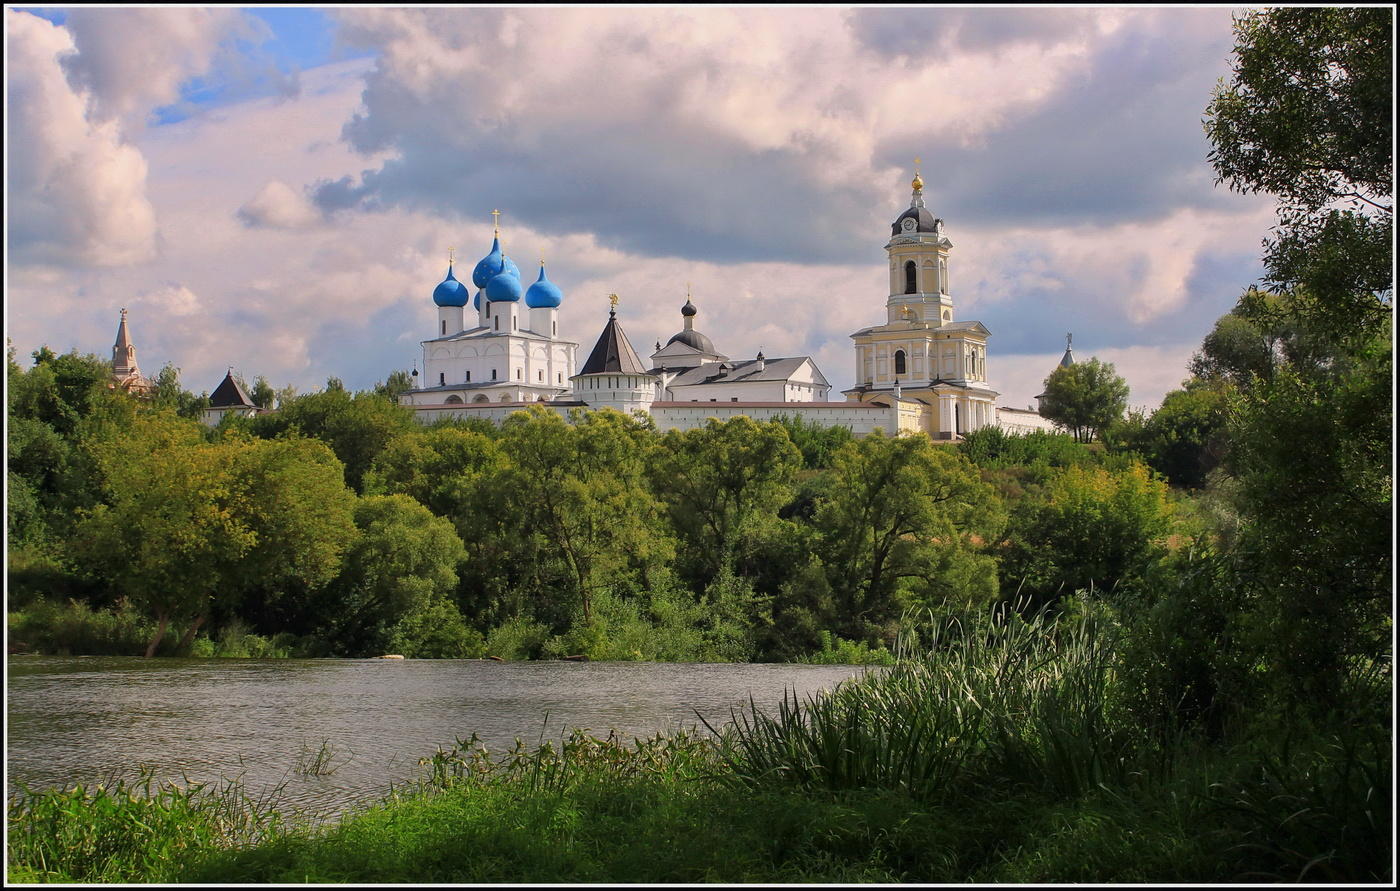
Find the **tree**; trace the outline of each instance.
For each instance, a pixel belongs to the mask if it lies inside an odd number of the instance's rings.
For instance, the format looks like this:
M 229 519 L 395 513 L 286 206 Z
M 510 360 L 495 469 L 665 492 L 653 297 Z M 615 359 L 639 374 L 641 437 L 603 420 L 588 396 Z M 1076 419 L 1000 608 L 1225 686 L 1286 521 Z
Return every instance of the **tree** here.
M 409 409 L 368 393 L 350 394 L 343 389 L 328 388 L 325 392 L 303 395 L 283 404 L 277 412 L 258 416 L 246 422 L 246 428 L 256 436 L 270 439 L 292 431 L 321 440 L 329 445 L 344 465 L 346 482 L 358 492 L 362 491 L 363 477 L 374 459 L 395 436 L 417 428 Z
M 326 444 L 294 435 L 270 441 L 226 438 L 232 454 L 231 468 L 238 520 L 255 535 L 254 542 L 231 575 L 222 582 L 216 604 L 226 616 L 235 613 L 271 630 L 286 630 L 290 624 L 308 629 L 313 594 L 338 574 L 344 554 L 358 536 L 353 517 L 357 499 L 345 484 L 342 465 Z
M 632 568 L 670 557 L 672 544 L 661 530 L 660 506 L 644 486 L 642 456 L 651 433 L 636 421 L 612 410 L 579 413 L 571 425 L 544 407 L 532 406 L 529 411 L 512 414 L 503 424 L 501 446 L 512 462 L 501 483 L 519 525 L 511 533 L 515 540 L 535 550 L 537 574 L 558 567 L 572 597 L 562 604 L 537 600 L 537 609 L 554 612 L 556 620 L 565 618 L 573 608 L 579 610 L 586 625 L 591 623 L 594 592 L 601 586 L 616 582 Z
M 102 475 L 105 500 L 82 521 L 74 543 L 89 567 L 158 621 L 157 627 L 145 655 L 153 656 L 172 620 L 194 621 L 207 610 L 209 601 L 254 542 L 254 533 L 238 520 L 235 504 L 237 498 L 230 469 L 231 445 L 205 443 L 199 423 L 164 412 L 138 415 L 129 428 L 88 441 Z
M 1071 431 L 1079 442 L 1089 442 L 1102 430 L 1123 416 L 1128 401 L 1128 385 L 1116 373 L 1112 364 L 1092 359 L 1086 362 L 1057 367 L 1044 382 L 1044 395 L 1041 401 L 1040 414 Z
M 400 394 L 414 388 L 414 380 L 410 372 L 399 369 L 391 372 L 383 382 L 376 383 L 371 391 L 391 401 L 397 402 Z
M 1070 466 L 1058 474 L 1051 482 L 1043 498 L 1029 499 L 1018 506 L 1012 513 L 1002 565 L 1004 589 L 1048 599 L 1086 589 L 1110 590 L 1139 575 L 1163 552 L 1172 517 L 1165 484 L 1154 478 L 1143 464 L 1135 462 L 1125 471 Z
M 259 375 L 249 393 L 249 397 L 256 406 L 265 409 L 271 409 L 275 406 L 276 392 L 264 375 Z
M 1135 424 L 1124 423 L 1108 428 L 1103 437 L 1110 450 L 1137 452 L 1151 468 L 1164 476 L 1173 486 L 1199 488 L 1205 485 L 1208 474 L 1221 463 L 1226 448 L 1225 431 L 1234 390 L 1233 385 L 1219 380 L 1211 381 L 1194 378 L 1187 381 L 1184 388 L 1167 393 L 1160 407 L 1148 417 Z
M 1236 48 L 1232 82 L 1219 86 L 1206 115 L 1205 128 L 1213 147 L 1209 157 L 1220 178 L 1238 191 L 1272 193 L 1299 207 L 1317 209 L 1345 197 L 1387 210 L 1393 174 L 1392 155 L 1393 12 L 1383 7 L 1313 8 L 1253 11 L 1235 19 Z
M 432 515 L 427 509 L 405 495 L 364 497 L 354 508 L 354 521 L 360 535 L 346 556 L 343 569 L 330 591 L 329 622 L 339 652 L 360 653 L 382 650 L 401 621 L 417 613 L 443 612 L 441 602 L 448 601 L 457 581 L 457 568 L 466 553 L 450 522 Z
M 197 419 L 209 403 L 207 393 L 196 396 L 182 387 L 179 378 L 179 369 L 168 363 L 163 366 L 154 379 L 151 394 L 151 404 L 157 408 L 169 408 L 175 410 L 180 416 Z
M 722 422 L 712 419 L 704 427 L 683 432 L 671 431 L 662 439 L 661 449 L 651 463 L 654 490 L 665 503 L 684 558 L 697 572 L 705 585 L 727 568 L 733 570 L 744 542 L 764 519 L 776 520 L 778 510 L 791 500 L 796 472 L 802 467 L 802 457 L 782 426 L 775 423 L 759 424 L 745 416 Z
M 1256 592 L 1266 626 L 1266 653 L 1276 674 L 1289 680 L 1289 702 L 1333 702 L 1351 659 L 1386 657 L 1393 485 L 1390 470 L 1393 409 L 1391 319 L 1393 295 L 1393 74 L 1392 15 L 1389 9 L 1302 7 L 1253 12 L 1237 20 L 1234 78 L 1217 89 L 1205 121 L 1218 178 L 1240 192 L 1266 191 L 1278 197 L 1278 234 L 1265 244 L 1265 283 L 1284 300 L 1242 302 L 1238 315 L 1265 331 L 1297 331 L 1311 346 L 1275 360 L 1269 375 L 1251 377 L 1232 407 L 1226 466 L 1237 482 L 1233 488 L 1242 522 L 1239 546 L 1248 563 L 1240 578 Z
M 896 595 L 901 583 L 918 587 L 941 587 L 937 572 L 940 563 L 947 567 L 966 562 L 952 559 L 953 551 L 974 551 L 997 535 L 1004 520 L 999 500 L 989 486 L 981 482 L 976 469 L 954 449 L 934 445 L 924 436 L 888 438 L 875 433 L 840 449 L 833 460 L 831 489 L 816 511 L 815 525 L 822 535 L 828 571 L 844 636 L 873 638 L 900 614 L 903 605 Z M 990 561 L 983 561 L 981 591 L 989 599 L 995 595 L 995 571 Z M 956 573 L 966 579 L 961 565 Z

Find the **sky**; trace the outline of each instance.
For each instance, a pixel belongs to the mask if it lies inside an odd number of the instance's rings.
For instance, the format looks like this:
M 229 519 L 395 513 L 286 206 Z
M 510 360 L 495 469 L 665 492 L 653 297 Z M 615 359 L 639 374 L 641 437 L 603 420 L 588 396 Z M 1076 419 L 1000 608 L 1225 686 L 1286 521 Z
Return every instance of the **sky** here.
M 1261 243 L 1274 219 L 1272 200 L 1216 187 L 1201 122 L 1217 80 L 1230 75 L 1231 8 L 648 7 L 624 8 L 6 7 L 6 334 L 22 364 L 39 345 L 109 356 L 123 307 L 144 373 L 174 364 L 188 390 L 212 391 L 228 368 L 308 393 L 333 376 L 360 390 L 421 361 L 421 341 L 436 334 L 432 291 L 446 272 L 449 247 L 467 270 L 491 248 L 493 209 L 499 209 L 503 247 L 530 279 L 541 260 L 564 293 L 560 329 L 586 355 L 607 320 L 608 293 L 619 294 L 618 318 L 642 356 L 680 329 L 687 288 L 699 310 L 695 325 L 731 357 L 812 355 L 838 395 L 854 383 L 853 331 L 885 321 L 889 223 L 907 207 L 917 157 L 927 206 L 945 222 L 955 317 L 989 327 L 987 375 L 1003 406 L 1029 407 L 1072 333 L 1076 358 L 1110 361 L 1130 385 L 1130 405 L 1151 410 L 1186 377 L 1186 364 L 1214 323 L 1260 275 Z

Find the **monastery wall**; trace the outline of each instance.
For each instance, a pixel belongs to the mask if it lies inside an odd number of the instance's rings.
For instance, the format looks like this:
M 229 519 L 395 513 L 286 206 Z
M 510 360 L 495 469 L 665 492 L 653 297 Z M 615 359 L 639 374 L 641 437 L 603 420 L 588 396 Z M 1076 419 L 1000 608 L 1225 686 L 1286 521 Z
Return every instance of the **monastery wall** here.
M 772 421 L 780 416 L 801 417 L 804 421 L 828 426 L 846 426 L 857 436 L 867 435 L 877 429 L 891 436 L 901 428 L 893 410 L 888 406 L 840 402 L 819 403 L 807 402 L 761 402 L 739 403 L 654 402 L 651 407 L 651 416 L 659 430 L 689 430 L 703 427 L 710 417 L 723 421 L 743 415 L 760 422 Z

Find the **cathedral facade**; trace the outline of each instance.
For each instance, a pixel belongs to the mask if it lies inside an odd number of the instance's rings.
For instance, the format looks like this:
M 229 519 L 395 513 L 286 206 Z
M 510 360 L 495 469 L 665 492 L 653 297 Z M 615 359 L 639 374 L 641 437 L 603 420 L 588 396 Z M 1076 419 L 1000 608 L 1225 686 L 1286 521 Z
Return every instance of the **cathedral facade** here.
M 525 290 L 514 263 L 501 252 L 499 225 L 490 252 L 474 267 L 469 287 L 455 277 L 452 267 L 432 295 L 438 310 L 438 331 L 423 343 L 422 372 L 414 388 L 398 397 L 426 424 L 442 417 L 477 417 L 497 421 L 533 403 L 567 414 L 571 409 L 607 407 L 649 415 L 659 429 L 688 429 L 743 414 L 759 421 L 785 416 L 827 426 L 847 426 L 856 434 L 918 432 L 947 441 L 991 424 L 1019 431 L 1049 427 L 1028 411 L 999 411 L 987 368 L 989 330 L 980 322 L 957 319 L 949 282 L 950 241 L 940 220 L 925 207 L 922 178 L 915 174 L 909 207 L 894 219 L 886 245 L 890 290 L 884 301 L 884 322 L 853 332 L 855 384 L 843 392 L 846 401 L 829 401 L 831 385 L 810 356 L 732 359 L 695 326 L 698 310 L 689 294 L 680 310 L 682 327 L 663 344 L 658 338 L 647 367 L 616 319 L 617 295 L 602 331 L 582 367 L 574 374 L 578 345 L 559 334 L 563 294 L 541 268 L 538 279 Z

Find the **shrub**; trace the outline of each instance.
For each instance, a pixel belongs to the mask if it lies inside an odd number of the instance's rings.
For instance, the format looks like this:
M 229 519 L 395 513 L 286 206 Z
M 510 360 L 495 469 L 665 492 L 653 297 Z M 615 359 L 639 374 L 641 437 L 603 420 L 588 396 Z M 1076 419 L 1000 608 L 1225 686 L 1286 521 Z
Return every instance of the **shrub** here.
M 524 616 L 516 616 L 506 620 L 488 633 L 485 645 L 485 654 L 502 660 L 511 661 L 538 658 L 548 637 L 548 628 L 543 624 L 532 620 Z
M 446 597 L 434 597 L 429 604 L 404 617 L 390 631 L 388 638 L 388 651 L 412 658 L 479 658 L 486 650 L 486 641 L 479 631 L 468 626 L 459 609 Z

